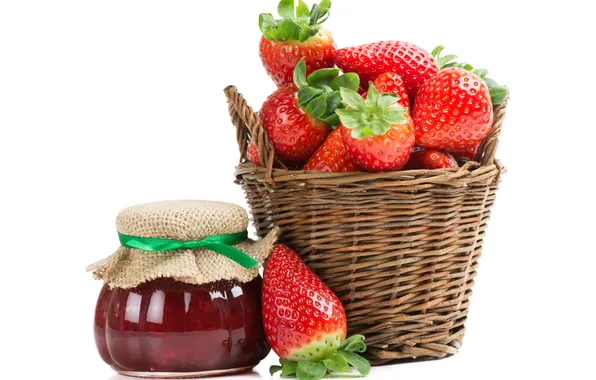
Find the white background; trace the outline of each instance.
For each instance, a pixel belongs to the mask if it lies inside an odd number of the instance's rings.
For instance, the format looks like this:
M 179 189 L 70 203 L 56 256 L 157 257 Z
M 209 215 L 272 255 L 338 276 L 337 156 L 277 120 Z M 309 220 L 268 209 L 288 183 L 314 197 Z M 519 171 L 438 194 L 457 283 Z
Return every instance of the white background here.
M 0 378 L 5 379 L 120 379 L 97 356 L 92 334 L 92 318 L 100 284 L 84 271 L 86 265 L 110 254 L 118 244 L 113 220 L 121 208 L 137 203 L 167 199 L 216 199 L 244 204 L 242 190 L 233 183 L 233 170 L 239 156 L 222 89 L 235 83 L 256 109 L 274 88 L 261 66 L 258 53 L 257 13 L 275 10 L 277 0 L 243 1 L 58 1 L 0 1 L 0 349 Z M 328 25 L 340 47 L 386 39 L 408 40 L 431 50 L 437 43 L 478 67 L 489 68 L 494 78 L 510 87 L 511 95 L 498 156 L 509 170 L 503 181 L 488 233 L 462 350 L 454 357 L 441 361 L 374 368 L 370 378 L 423 379 L 554 378 L 595 379 L 594 276 L 595 260 L 593 186 L 595 127 L 594 22 L 586 2 L 461 1 L 336 1 Z M 268 377 L 267 367 L 276 359 L 272 356 L 247 378 Z

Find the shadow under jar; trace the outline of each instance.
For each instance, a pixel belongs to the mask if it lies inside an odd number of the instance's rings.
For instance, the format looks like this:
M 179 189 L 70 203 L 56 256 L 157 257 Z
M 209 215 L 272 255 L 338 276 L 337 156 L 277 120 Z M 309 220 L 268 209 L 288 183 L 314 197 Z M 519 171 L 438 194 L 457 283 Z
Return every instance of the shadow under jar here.
M 94 328 L 96 345 L 103 360 L 121 374 L 140 377 L 164 377 L 175 378 L 205 376 L 245 371 L 251 369 L 267 356 L 270 349 L 263 332 L 261 314 L 261 276 L 245 283 L 223 280 L 201 285 L 188 284 L 167 278 L 150 281 L 131 289 L 114 288 L 104 285 L 100 293 L 96 309 Z

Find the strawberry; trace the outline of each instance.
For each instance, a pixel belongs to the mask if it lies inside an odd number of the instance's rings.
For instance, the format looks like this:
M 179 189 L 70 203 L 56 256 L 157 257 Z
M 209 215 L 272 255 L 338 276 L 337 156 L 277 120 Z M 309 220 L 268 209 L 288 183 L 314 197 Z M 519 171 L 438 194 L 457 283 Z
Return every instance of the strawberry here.
M 314 4 L 310 11 L 302 0 L 298 0 L 298 7 L 294 8 L 294 0 L 281 0 L 278 7 L 278 12 L 282 19 L 277 21 L 271 14 L 260 14 L 259 19 L 259 26 L 263 34 L 260 43 L 259 50 L 261 59 L 266 71 L 279 88 L 292 82 L 292 72 L 300 59 L 304 58 L 307 68 L 307 74 L 322 68 L 330 68 L 334 66 L 333 57 L 335 50 L 335 43 L 330 33 L 320 26 L 328 18 L 331 1 L 327 0 L 322 0 L 320 4 Z
M 451 154 L 437 150 L 423 148 L 421 147 L 415 147 L 412 151 L 409 160 L 404 168 L 405 170 L 428 169 L 453 168 L 459 167 L 455 159 Z
M 350 372 L 350 363 L 364 376 L 370 371 L 370 364 L 354 352 L 363 352 L 367 349 L 360 334 L 346 340 L 347 324 L 345 311 L 339 299 L 302 261 L 296 253 L 284 245 L 275 245 L 265 265 L 263 276 L 262 307 L 265 334 L 272 349 L 279 355 L 282 366 L 272 366 L 271 373 L 281 370 L 284 376 L 296 374 L 299 379 L 318 379 L 327 374 L 328 370 L 339 372 Z
M 398 97 L 397 103 L 402 107 L 408 109 L 410 105 L 406 89 L 404 85 L 403 81 L 399 75 L 391 72 L 389 72 L 381 75 L 375 79 L 373 83 L 379 92 L 380 93 L 389 93 L 397 95 Z
M 317 150 L 304 166 L 303 170 L 311 171 L 334 172 L 352 172 L 359 171 L 359 169 L 352 161 L 343 141 L 341 134 L 341 130 L 337 128 L 329 135 L 323 144 Z
M 414 100 L 417 92 L 422 83 L 437 73 L 438 68 L 433 56 L 423 49 L 411 43 L 399 41 L 382 41 L 354 47 L 339 49 L 335 52 L 335 64 L 345 72 L 353 72 L 358 74 L 363 83 L 368 83 L 384 73 L 391 72 L 399 74 L 404 83 L 410 100 Z
M 248 160 L 258 166 L 261 166 L 260 158 L 259 158 L 257 145 L 251 140 L 248 145 L 247 150 L 247 154 Z
M 455 67 L 450 67 L 442 70 L 423 84 L 416 97 L 413 118 L 416 131 L 416 144 L 422 147 L 452 151 L 465 150 L 479 144 L 489 132 L 493 118 L 493 109 L 489 89 L 485 82 L 477 75 L 464 69 Z
M 272 143 L 277 156 L 286 166 L 295 167 L 303 165 L 315 151 L 324 141 L 329 132 L 327 125 L 323 122 L 314 118 L 298 105 L 298 91 L 294 85 L 287 85 L 278 89 L 266 99 L 259 114 L 262 123 L 265 128 Z
M 300 60 L 294 71 L 295 84 L 282 87 L 277 90 L 265 100 L 259 115 L 261 121 L 267 132 L 277 157 L 286 165 L 293 168 L 300 167 L 307 162 L 319 146 L 323 143 L 329 132 L 328 125 L 333 126 L 340 123 L 335 111 L 339 107 L 343 107 L 339 90 L 342 87 L 357 89 L 359 85 L 359 80 L 357 75 L 350 73 L 340 75 L 339 69 L 320 69 L 306 76 L 306 66 L 304 60 Z
M 476 161 L 476 155 L 479 148 L 480 144 L 475 145 L 463 151 L 458 151 L 450 152 L 456 160 L 460 165 L 468 161 Z
M 371 84 L 365 100 L 355 92 L 349 89 L 341 88 L 341 97 L 350 108 L 346 109 L 340 109 L 336 111 L 342 123 L 340 127 L 343 140 L 353 161 L 364 170 L 375 172 L 398 170 L 404 166 L 414 145 L 414 126 L 407 109 L 399 107 L 397 95 L 389 94 L 379 94 L 375 86 Z
M 491 101 L 493 106 L 501 104 L 508 96 L 509 92 L 507 88 L 498 84 L 494 79 L 487 78 L 488 70 L 484 69 L 474 69 L 474 67 L 467 63 L 461 63 L 454 61 L 457 57 L 456 55 L 449 55 L 441 57 L 440 55 L 444 47 L 442 46 L 437 46 L 431 53 L 435 59 L 440 70 L 453 67 L 461 68 L 472 72 L 480 77 L 486 84 L 489 90 Z

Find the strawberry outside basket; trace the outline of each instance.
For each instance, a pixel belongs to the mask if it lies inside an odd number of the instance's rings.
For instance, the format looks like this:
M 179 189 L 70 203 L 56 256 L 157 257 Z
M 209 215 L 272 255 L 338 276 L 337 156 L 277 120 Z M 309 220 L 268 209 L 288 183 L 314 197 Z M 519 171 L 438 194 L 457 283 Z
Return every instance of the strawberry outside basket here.
M 342 300 L 348 319 L 348 334 L 365 334 L 368 349 L 366 355 L 373 365 L 404 361 L 437 359 L 455 354 L 461 346 L 470 299 L 487 226 L 503 167 L 494 159 L 507 102 L 494 108 L 494 121 L 490 132 L 479 148 L 476 161 L 455 169 L 400 171 L 384 173 L 330 173 L 287 170 L 275 159 L 273 149 L 257 116 L 234 86 L 225 89 L 232 121 L 236 127 L 241 159 L 234 174 L 244 190 L 258 235 L 262 237 L 277 225 L 281 230 L 280 242 L 297 251 L 307 264 Z M 263 167 L 257 166 L 247 160 L 247 147 L 250 139 L 255 141 Z

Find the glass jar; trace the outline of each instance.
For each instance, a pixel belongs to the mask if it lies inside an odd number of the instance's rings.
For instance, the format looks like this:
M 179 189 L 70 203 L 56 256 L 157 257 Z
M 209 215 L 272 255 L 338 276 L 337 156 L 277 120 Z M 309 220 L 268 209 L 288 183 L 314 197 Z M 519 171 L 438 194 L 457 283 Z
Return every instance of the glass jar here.
M 237 281 L 222 280 L 206 284 L 196 285 L 176 281 L 170 278 L 164 278 L 147 282 L 131 289 L 114 288 L 104 285 L 98 298 L 94 327 L 96 344 L 102 359 L 114 369 L 124 375 L 140 377 L 189 377 L 203 375 L 213 375 L 245 371 L 254 367 L 267 355 L 270 350 L 263 331 L 261 312 L 261 276 L 243 284 Z

